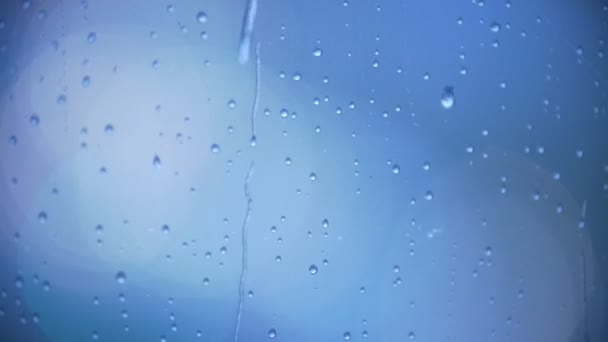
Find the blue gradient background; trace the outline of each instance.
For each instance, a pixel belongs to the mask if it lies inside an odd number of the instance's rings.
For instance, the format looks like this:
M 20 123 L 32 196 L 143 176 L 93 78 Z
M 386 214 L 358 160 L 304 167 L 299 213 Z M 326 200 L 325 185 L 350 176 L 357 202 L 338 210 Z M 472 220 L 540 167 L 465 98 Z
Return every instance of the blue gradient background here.
M 252 201 L 247 231 L 248 267 L 245 289 L 254 293 L 244 301 L 239 341 L 267 341 L 269 329 L 276 329 L 275 341 L 342 341 L 346 332 L 356 341 L 583 341 L 587 316 L 589 341 L 607 341 L 608 181 L 606 51 L 608 8 L 606 2 L 586 0 L 490 1 L 347 1 L 259 1 L 253 40 L 260 45 L 259 107 L 255 117 L 257 145 L 251 148 L 251 112 L 255 86 L 255 55 L 244 65 L 238 64 L 238 47 L 246 1 L 67 0 L 27 1 L 5 0 L 0 3 L 0 257 L 0 341 L 172 341 L 233 341 L 241 263 L 241 229 L 246 212 L 245 179 L 251 162 L 256 166 L 249 183 Z M 440 105 L 445 86 L 454 86 L 455 104 L 449 111 Z M 124 285 L 115 280 L 119 270 L 128 276 Z M 205 23 L 196 21 L 199 10 L 209 15 Z M 501 24 L 498 33 L 490 30 L 493 21 Z M 40 120 L 37 126 L 29 121 L 34 112 Z M 319 268 L 314 276 L 308 270 L 313 263 Z M 160 168 L 153 165 L 155 155 L 161 159 Z M 92 31 L 96 42 L 86 41 Z M 45 211 L 46 223 L 37 219 Z

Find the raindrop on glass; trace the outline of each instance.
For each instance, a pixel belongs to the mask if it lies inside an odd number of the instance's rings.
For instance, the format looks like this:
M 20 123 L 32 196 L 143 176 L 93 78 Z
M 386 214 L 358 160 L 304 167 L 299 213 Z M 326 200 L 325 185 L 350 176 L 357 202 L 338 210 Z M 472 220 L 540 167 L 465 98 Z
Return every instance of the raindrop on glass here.
M 317 274 L 318 270 L 317 266 L 313 264 L 314 265 L 310 265 L 309 269 L 309 273 L 313 275 Z
M 116 275 L 115 278 L 117 283 L 120 284 L 124 284 L 126 281 L 126 275 L 123 271 L 119 271 Z
M 452 108 L 454 104 L 455 101 L 454 96 L 454 89 L 455 88 L 448 86 L 443 89 L 443 92 L 441 98 L 441 104 L 443 108 L 448 109 Z
M 196 17 L 198 22 L 200 23 L 204 23 L 207 22 L 208 18 L 207 14 L 203 11 L 199 11 L 201 12 L 198 12 Z

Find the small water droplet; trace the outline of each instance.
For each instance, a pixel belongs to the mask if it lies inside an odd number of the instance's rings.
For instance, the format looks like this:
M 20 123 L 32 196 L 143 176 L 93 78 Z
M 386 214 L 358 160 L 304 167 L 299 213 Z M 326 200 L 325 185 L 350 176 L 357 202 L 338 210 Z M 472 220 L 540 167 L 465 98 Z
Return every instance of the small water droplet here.
M 96 42 L 97 37 L 95 32 L 92 32 L 88 34 L 87 38 L 87 42 L 90 44 L 92 44 Z
M 56 102 L 59 104 L 65 104 L 67 101 L 67 96 L 63 94 L 61 94 L 57 97 Z
M 114 126 L 112 124 L 108 123 L 109 124 L 106 124 L 104 128 L 104 132 L 107 134 L 112 134 L 114 131 Z
M 236 107 L 237 103 L 234 99 L 230 99 L 229 101 L 228 99 L 227 106 L 231 109 L 237 108 Z
M 157 155 L 155 155 L 152 162 L 153 166 L 158 169 L 161 168 L 162 164 L 160 157 Z
M 396 164 L 395 163 L 392 167 L 392 171 L 395 175 L 396 174 L 400 173 L 400 166 Z
M 32 114 L 29 119 L 31 125 L 35 127 L 39 125 L 40 119 L 38 115 L 34 114 Z
M 82 79 L 81 83 L 84 88 L 85 86 L 85 88 L 90 86 L 91 82 L 91 80 L 90 76 L 84 76 Z
M 210 147 L 211 152 L 214 153 L 219 153 L 220 151 L 220 146 L 217 144 L 212 144 Z
M 40 223 L 46 223 L 48 218 L 47 213 L 43 211 L 42 211 L 38 213 L 37 218 Z
M 343 338 L 343 339 L 347 341 L 351 340 L 351 333 L 347 331 L 345 333 L 344 331 Z
M 313 51 L 313 56 L 318 57 L 320 57 L 322 55 L 323 51 L 319 48 L 315 48 Z
M 317 179 L 317 175 L 313 172 L 312 171 L 309 175 L 309 179 L 312 181 L 315 181 Z
M 122 271 L 118 271 L 115 277 L 117 283 L 120 284 L 124 284 L 126 281 L 126 274 Z

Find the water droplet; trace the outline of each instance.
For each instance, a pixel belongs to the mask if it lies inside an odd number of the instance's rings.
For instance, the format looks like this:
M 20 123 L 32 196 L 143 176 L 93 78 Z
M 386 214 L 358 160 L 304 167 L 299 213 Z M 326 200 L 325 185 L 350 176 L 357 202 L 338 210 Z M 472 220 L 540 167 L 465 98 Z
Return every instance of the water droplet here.
M 214 153 L 219 153 L 220 151 L 220 146 L 217 144 L 212 144 L 210 147 L 211 152 Z
M 166 234 L 170 232 L 170 226 L 166 224 L 165 224 L 161 227 L 161 231 Z
M 445 88 L 444 86 L 443 92 L 441 98 L 441 104 L 445 109 L 449 109 L 453 107 L 455 101 L 454 96 L 454 88 L 450 86 L 446 86 Z
M 319 48 L 315 48 L 313 51 L 313 56 L 318 57 L 320 57 L 322 55 L 323 51 Z
M 313 172 L 312 171 L 309 175 L 309 179 L 312 181 L 315 181 L 317 179 L 317 175 Z
M 318 270 L 317 266 L 313 264 L 311 265 L 310 265 L 309 269 L 309 273 L 313 275 L 317 274 Z
M 413 332 L 409 332 L 408 337 L 410 340 L 416 339 L 415 338 L 415 333 Z
M 426 192 L 425 195 L 425 199 L 428 200 L 432 200 L 434 196 L 432 190 L 431 192 L 430 190 Z
M 284 161 L 287 166 L 288 164 L 288 166 L 292 164 L 292 162 L 291 158 L 287 157 Z
M 91 80 L 90 76 L 84 76 L 82 79 L 81 83 L 84 88 L 85 86 L 85 88 L 90 86 Z
M 270 329 L 268 332 L 268 337 L 272 339 L 274 339 L 276 336 L 276 330 L 274 329 Z
M 196 17 L 198 22 L 200 23 L 204 23 L 207 22 L 208 18 L 207 14 L 203 11 L 199 11 L 201 12 L 198 12 Z
M 126 274 L 122 271 L 118 271 L 115 277 L 117 283 L 120 284 L 124 284 L 126 281 Z
M 490 30 L 495 33 L 500 31 L 500 24 L 496 23 L 498 22 L 493 22 L 490 26 Z
M 351 340 L 351 333 L 347 331 L 345 333 L 344 331 L 343 338 L 343 339 L 347 341 Z
M 112 124 L 108 123 L 109 124 L 106 124 L 104 128 L 104 132 L 107 134 L 112 134 L 114 131 L 114 126 Z
M 322 227 L 324 228 L 328 228 L 329 224 L 329 221 L 326 219 L 325 218 L 322 222 Z
M 59 104 L 65 104 L 67 101 L 67 96 L 63 94 L 61 94 L 57 97 L 56 102 Z
M 485 249 L 484 254 L 488 257 L 489 257 L 492 255 L 492 251 L 493 252 L 491 247 L 489 246 L 488 245 Z
M 153 166 L 158 169 L 161 168 L 162 164 L 160 157 L 157 155 L 155 155 L 152 162 Z
M 38 115 L 34 114 L 32 114 L 29 119 L 31 125 L 35 127 L 39 125 L 40 119 Z
M 92 32 L 88 34 L 87 38 L 87 42 L 90 44 L 92 44 L 96 42 L 97 37 L 95 32 Z
M 234 99 L 230 99 L 227 103 L 227 105 L 230 109 L 234 109 L 236 107 L 237 103 Z
M 396 174 L 400 173 L 400 169 L 399 165 L 395 164 L 392 167 L 392 171 L 395 175 Z
M 47 215 L 47 213 L 43 211 L 42 211 L 38 213 L 37 218 L 40 223 L 46 223 L 48 218 Z

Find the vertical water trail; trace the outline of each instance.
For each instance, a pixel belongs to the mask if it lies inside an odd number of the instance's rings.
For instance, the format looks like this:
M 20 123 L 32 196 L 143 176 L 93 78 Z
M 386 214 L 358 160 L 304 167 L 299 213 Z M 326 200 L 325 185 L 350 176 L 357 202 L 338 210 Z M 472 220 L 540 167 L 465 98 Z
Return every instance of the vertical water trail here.
M 234 342 L 238 342 L 242 312 L 244 304 L 245 292 L 245 284 L 247 273 L 247 255 L 248 251 L 247 238 L 247 228 L 250 217 L 253 200 L 250 193 L 249 187 L 251 178 L 254 172 L 254 164 L 252 161 L 244 183 L 244 192 L 247 203 L 246 208 L 245 216 L 242 224 L 241 231 L 242 255 L 239 285 L 239 299 L 235 323 L 234 338 Z
M 239 63 L 243 64 L 247 63 L 249 59 L 250 47 L 253 35 L 255 21 L 257 10 L 257 0 L 248 0 L 246 10 L 243 18 L 240 39 L 238 58 Z
M 586 216 L 587 205 L 587 201 L 585 200 L 584 199 L 582 209 L 582 213 L 581 218 L 584 220 Z
M 255 71 L 255 80 L 254 99 L 251 114 L 251 138 L 250 142 L 251 146 L 255 146 L 257 142 L 257 138 L 256 134 L 255 123 L 256 113 L 258 108 L 259 98 L 259 87 L 261 80 L 261 66 L 260 55 L 259 50 L 260 52 L 260 46 L 259 41 L 256 45 L 255 54 L 256 58 Z
M 248 255 L 247 228 L 251 213 L 251 208 L 253 201 L 249 189 L 251 178 L 254 172 L 254 162 L 252 161 L 248 172 L 245 179 L 244 190 L 245 196 L 247 203 L 245 217 L 241 229 L 242 256 L 241 265 L 241 270 L 239 282 L 239 299 L 234 330 L 234 342 L 238 342 L 243 309 L 245 296 L 245 285 L 247 273 Z M 242 64 L 247 63 L 249 59 L 250 47 L 253 35 L 254 24 L 257 10 L 257 0 L 248 0 L 246 11 L 243 20 L 240 39 L 238 61 Z M 257 142 L 255 124 L 255 120 L 259 99 L 259 89 L 261 69 L 261 64 L 259 50 L 261 45 L 257 42 L 255 51 L 256 57 L 254 98 L 250 117 L 251 129 L 251 138 L 250 142 L 251 146 L 255 146 Z
M 583 298 L 584 320 L 584 342 L 590 342 L 590 339 L 588 331 L 588 302 L 587 293 L 586 260 L 586 256 L 583 250 L 581 254 L 582 258 L 582 271 L 583 293 Z

